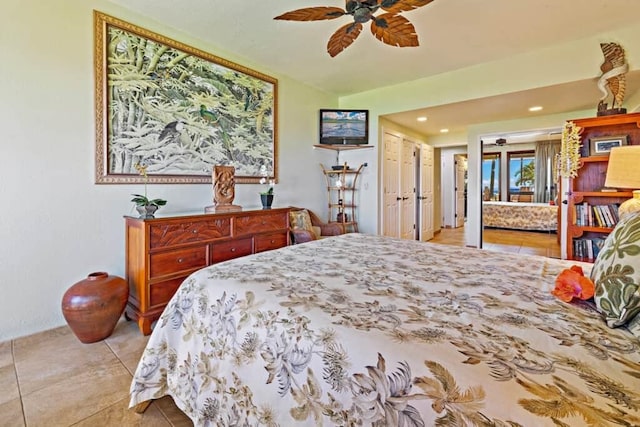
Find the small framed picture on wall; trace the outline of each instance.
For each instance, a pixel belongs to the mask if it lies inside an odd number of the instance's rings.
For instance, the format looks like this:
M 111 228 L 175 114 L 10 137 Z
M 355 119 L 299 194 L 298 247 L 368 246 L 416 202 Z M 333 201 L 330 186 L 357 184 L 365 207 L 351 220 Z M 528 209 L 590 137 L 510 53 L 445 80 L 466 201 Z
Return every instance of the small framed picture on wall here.
M 608 136 L 604 137 L 590 138 L 590 155 L 608 155 L 612 148 L 627 145 L 628 135 L 619 135 L 617 136 Z

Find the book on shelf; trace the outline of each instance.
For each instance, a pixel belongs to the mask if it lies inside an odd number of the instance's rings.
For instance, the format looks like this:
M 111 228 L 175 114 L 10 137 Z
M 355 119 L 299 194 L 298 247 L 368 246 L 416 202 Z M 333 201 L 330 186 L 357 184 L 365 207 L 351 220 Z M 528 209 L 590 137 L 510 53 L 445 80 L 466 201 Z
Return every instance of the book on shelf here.
M 600 227 L 604 227 L 607 225 L 606 224 L 603 217 L 600 206 L 596 205 L 597 206 L 593 206 L 594 216 L 596 220 L 596 225 Z
M 600 252 L 600 251 L 604 245 L 605 238 L 599 237 L 595 237 L 593 238 L 587 238 L 575 239 L 573 242 L 574 254 L 574 258 L 582 259 L 595 260 Z
M 603 247 L 606 239 L 604 238 L 598 237 L 591 239 L 591 240 L 593 248 L 593 254 L 594 260 L 598 255 L 600 251 Z

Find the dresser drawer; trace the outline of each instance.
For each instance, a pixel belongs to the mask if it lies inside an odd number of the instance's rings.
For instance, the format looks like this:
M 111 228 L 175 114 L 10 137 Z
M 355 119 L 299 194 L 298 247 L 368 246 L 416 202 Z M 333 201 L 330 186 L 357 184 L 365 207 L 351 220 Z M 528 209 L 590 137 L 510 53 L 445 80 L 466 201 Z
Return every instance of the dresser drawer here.
M 162 305 L 166 305 L 177 290 L 180 285 L 184 280 L 187 276 L 178 278 L 153 284 L 150 285 L 150 299 L 149 303 L 151 308 Z
M 207 254 L 206 245 L 193 248 L 188 248 L 156 253 L 150 255 L 150 278 L 155 278 L 174 273 L 199 269 L 207 265 Z
M 158 248 L 188 243 L 204 241 L 230 236 L 231 222 L 231 218 L 217 218 L 197 221 L 154 224 L 150 226 L 150 248 Z
M 287 228 L 287 212 L 281 213 L 266 214 L 251 216 L 240 216 L 235 219 L 235 231 L 236 235 L 243 235 L 267 231 L 283 230 Z
M 239 257 L 251 254 L 252 252 L 252 238 L 246 238 L 227 242 L 214 244 L 212 248 L 212 264 Z
M 255 237 L 255 253 L 279 248 L 287 245 L 287 232 L 282 232 L 280 233 L 275 233 L 258 236 Z

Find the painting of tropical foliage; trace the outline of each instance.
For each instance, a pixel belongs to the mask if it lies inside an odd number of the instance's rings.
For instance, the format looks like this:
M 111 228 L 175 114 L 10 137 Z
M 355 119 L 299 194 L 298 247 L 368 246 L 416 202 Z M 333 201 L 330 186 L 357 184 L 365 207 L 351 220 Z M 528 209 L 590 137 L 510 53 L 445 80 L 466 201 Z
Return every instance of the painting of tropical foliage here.
M 236 171 L 236 182 L 256 182 L 263 176 L 259 170 L 266 168 L 272 178 L 276 176 L 276 103 L 277 83 L 275 79 L 101 13 L 95 11 L 96 64 L 97 182 L 134 182 L 140 178 L 135 169 L 136 164 L 146 165 L 150 182 L 210 182 L 213 165 L 233 165 Z

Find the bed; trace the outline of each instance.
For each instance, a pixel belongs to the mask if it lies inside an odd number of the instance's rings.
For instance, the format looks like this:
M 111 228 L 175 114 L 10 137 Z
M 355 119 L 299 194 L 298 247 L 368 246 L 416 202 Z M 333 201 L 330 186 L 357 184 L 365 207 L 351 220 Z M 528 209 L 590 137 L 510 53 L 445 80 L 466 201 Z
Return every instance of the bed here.
M 523 230 L 550 231 L 557 231 L 557 212 L 558 206 L 545 203 L 511 202 L 483 201 L 482 210 L 483 226 L 490 227 Z
M 156 324 L 134 376 L 130 391 L 130 406 L 142 411 L 149 401 L 169 394 L 196 426 L 222 425 L 311 426 L 321 425 L 436 426 L 575 426 L 640 425 L 640 340 L 623 328 L 609 329 L 590 303 L 563 303 L 550 294 L 556 275 L 571 264 L 550 258 L 516 255 L 352 233 L 240 258 L 202 269 L 185 280 Z

